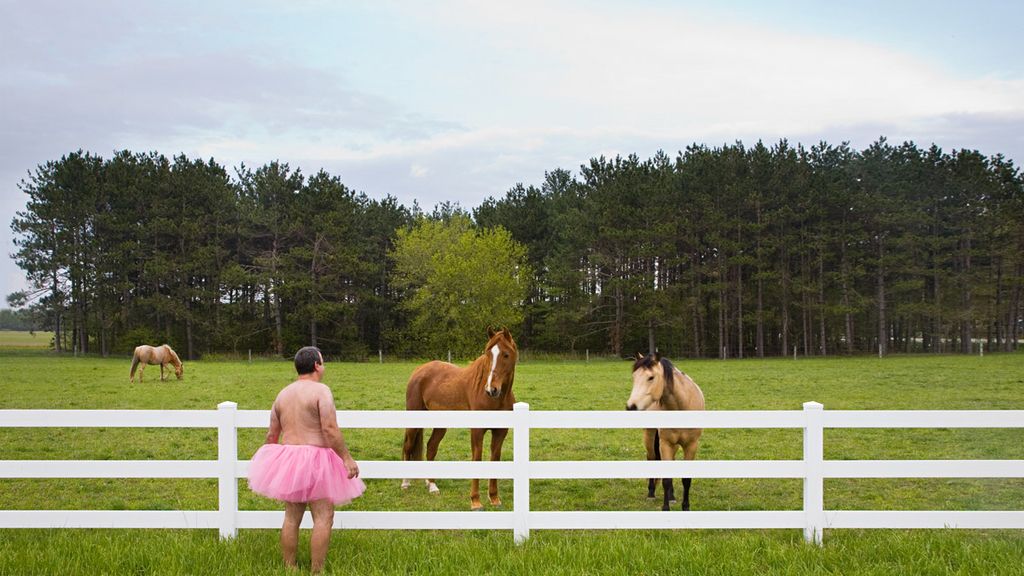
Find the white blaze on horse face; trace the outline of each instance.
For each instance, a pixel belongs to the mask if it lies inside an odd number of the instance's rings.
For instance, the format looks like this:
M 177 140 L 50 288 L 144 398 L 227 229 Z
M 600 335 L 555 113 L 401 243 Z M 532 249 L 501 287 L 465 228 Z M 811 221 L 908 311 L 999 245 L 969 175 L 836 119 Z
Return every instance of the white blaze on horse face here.
M 500 350 L 498 345 L 496 344 L 490 350 L 492 357 L 492 364 L 485 388 L 485 392 L 491 397 L 493 394 L 492 382 L 497 365 L 497 361 Z

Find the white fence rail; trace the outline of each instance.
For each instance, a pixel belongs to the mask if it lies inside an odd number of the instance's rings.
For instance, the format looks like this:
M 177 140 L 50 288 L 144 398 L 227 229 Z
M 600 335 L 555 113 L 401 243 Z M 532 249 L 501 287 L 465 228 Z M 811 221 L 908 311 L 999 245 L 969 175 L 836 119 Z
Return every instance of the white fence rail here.
M 338 420 L 344 428 L 486 428 L 505 427 L 513 430 L 513 461 L 491 462 L 451 462 L 360 461 L 362 478 L 497 478 L 513 480 L 513 510 L 500 512 L 379 512 L 339 511 L 335 516 L 335 528 L 380 529 L 512 529 L 516 543 L 527 539 L 531 529 L 696 528 L 735 529 L 802 528 L 806 540 L 820 544 L 824 528 L 1024 528 L 1024 511 L 833 511 L 823 509 L 824 478 L 1024 478 L 1024 460 L 880 460 L 824 461 L 824 428 L 1024 428 L 1024 411 L 825 411 L 819 403 L 807 402 L 801 411 L 627 412 L 589 411 L 532 411 L 522 402 L 511 412 L 341 411 Z M 239 411 L 234 402 L 224 402 L 215 410 L 0 410 L 0 427 L 146 427 L 218 428 L 218 460 L 198 461 L 128 460 L 119 461 L 47 460 L 0 460 L 0 478 L 218 478 L 218 511 L 0 510 L 0 528 L 218 528 L 222 537 L 235 537 L 239 528 L 279 528 L 283 511 L 238 511 L 238 479 L 247 476 L 249 462 L 237 458 L 237 429 L 266 427 L 269 411 Z M 530 511 L 530 479 L 645 478 L 649 477 L 736 478 L 801 478 L 804 486 L 803 511 L 693 511 L 685 512 Z M 624 467 L 622 461 L 531 461 L 530 430 L 540 428 L 653 428 L 657 427 L 746 428 L 797 428 L 803 430 L 803 460 L 683 461 L 633 461 Z

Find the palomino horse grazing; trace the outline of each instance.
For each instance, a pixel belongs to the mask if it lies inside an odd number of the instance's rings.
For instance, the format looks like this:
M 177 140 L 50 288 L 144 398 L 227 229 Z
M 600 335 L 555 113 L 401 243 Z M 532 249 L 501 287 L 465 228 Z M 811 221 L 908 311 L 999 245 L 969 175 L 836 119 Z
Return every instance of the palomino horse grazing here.
M 167 344 L 157 347 L 146 345 L 142 345 L 135 348 L 131 367 L 130 378 L 130 382 L 134 382 L 136 369 L 141 364 L 139 371 L 140 384 L 143 380 L 143 376 L 146 365 L 152 365 L 159 364 L 161 371 L 161 381 L 165 380 L 164 368 L 167 363 L 173 365 L 177 379 L 181 380 L 183 376 L 183 366 L 178 356 Z
M 434 361 L 422 365 L 413 372 L 407 385 L 407 410 L 512 410 L 515 400 L 512 390 L 518 353 L 516 345 L 509 331 L 504 328 L 498 331 L 488 330 L 489 339 L 482 354 L 465 369 L 446 362 Z M 423 456 L 423 429 L 406 428 L 402 460 L 421 460 Z M 508 428 L 491 428 L 491 461 L 500 460 L 502 444 L 508 432 Z M 472 456 L 474 461 L 482 460 L 483 439 L 486 429 L 471 429 Z M 434 428 L 427 444 L 427 460 L 434 460 L 439 444 L 448 429 Z M 479 479 L 473 479 L 471 483 L 471 510 L 478 510 L 482 508 L 479 496 Z M 490 504 L 497 506 L 501 503 L 498 493 L 497 480 L 491 479 L 489 483 Z M 430 493 L 440 492 L 433 479 L 426 479 Z M 409 488 L 409 479 L 402 482 L 402 489 Z
M 674 366 L 667 358 L 662 358 L 656 353 L 645 356 L 638 353 L 633 368 L 633 389 L 627 404 L 627 410 L 704 410 L 705 404 L 702 391 L 692 379 Z M 674 460 L 679 447 L 683 448 L 685 460 L 693 460 L 697 452 L 702 431 L 698 428 L 686 428 L 664 429 L 645 429 L 644 438 L 648 460 Z M 675 499 L 671 477 L 662 479 L 664 496 L 663 510 L 669 510 L 669 503 Z M 684 492 L 681 510 L 689 510 L 690 478 L 682 478 Z M 648 498 L 654 498 L 656 479 L 648 480 Z

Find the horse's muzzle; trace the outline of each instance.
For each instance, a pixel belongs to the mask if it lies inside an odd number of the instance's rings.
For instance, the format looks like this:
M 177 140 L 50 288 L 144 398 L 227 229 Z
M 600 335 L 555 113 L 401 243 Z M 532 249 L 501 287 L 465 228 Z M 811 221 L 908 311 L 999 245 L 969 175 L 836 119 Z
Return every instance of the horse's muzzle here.
M 634 404 L 627 404 L 626 406 L 626 410 L 630 411 L 634 411 L 637 410 L 637 406 Z
M 491 398 L 497 398 L 500 394 L 500 390 L 493 388 L 492 388 L 488 390 L 485 390 L 486 395 Z

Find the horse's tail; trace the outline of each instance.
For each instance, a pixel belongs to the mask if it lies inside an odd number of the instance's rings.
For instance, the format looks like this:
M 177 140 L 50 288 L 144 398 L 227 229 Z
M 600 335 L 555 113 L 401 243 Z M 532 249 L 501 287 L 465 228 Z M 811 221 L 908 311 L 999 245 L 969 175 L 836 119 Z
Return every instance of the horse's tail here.
M 130 382 L 133 382 L 136 370 L 140 362 L 140 355 L 137 349 L 133 355 L 133 356 L 130 374 Z
M 424 456 L 423 448 L 424 444 L 422 428 L 407 428 L 405 434 L 405 441 L 403 445 L 403 460 L 423 460 Z M 426 406 L 421 391 L 421 378 L 416 370 L 412 375 L 407 385 L 406 410 L 426 410 Z
M 403 460 L 413 461 L 414 460 L 423 460 L 423 448 L 424 444 L 423 437 L 423 428 L 408 428 L 405 432 L 405 440 L 403 446 Z

